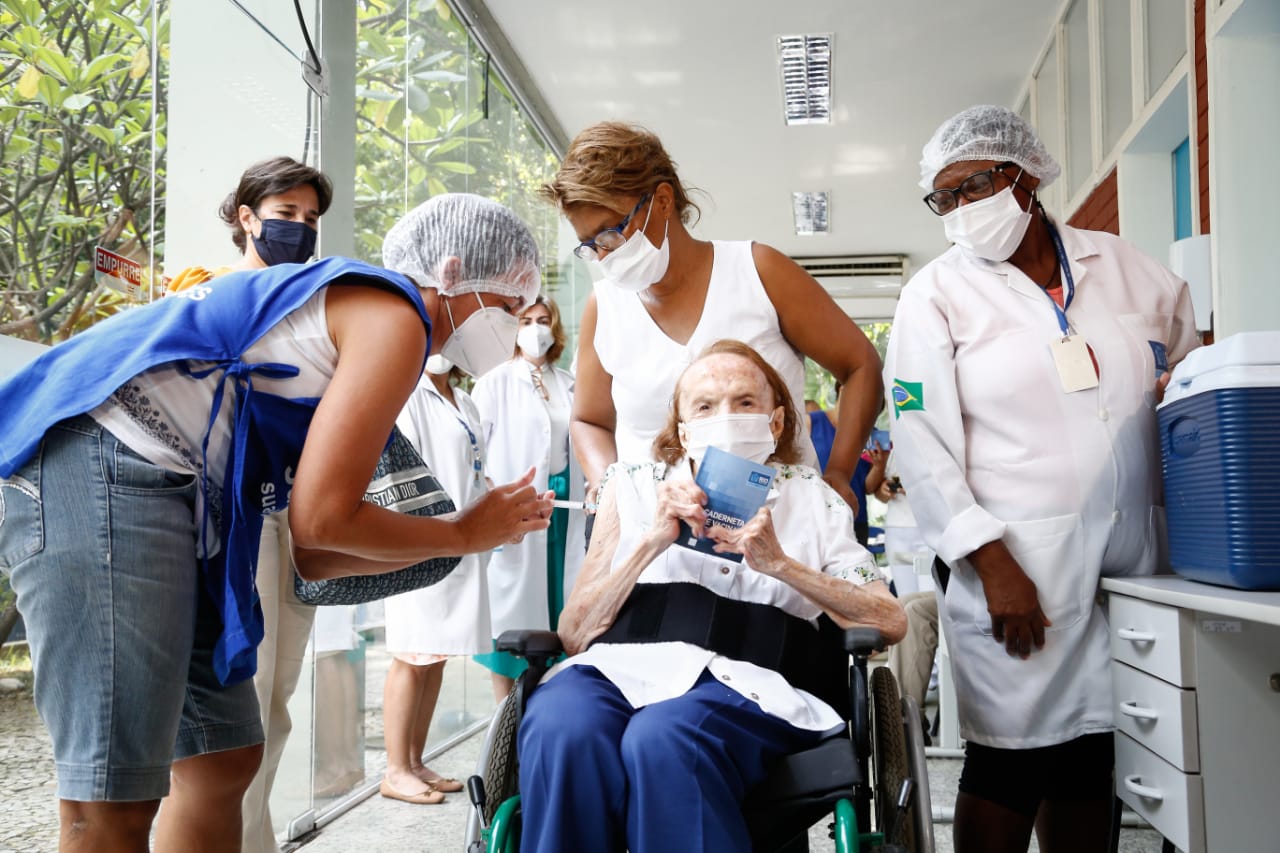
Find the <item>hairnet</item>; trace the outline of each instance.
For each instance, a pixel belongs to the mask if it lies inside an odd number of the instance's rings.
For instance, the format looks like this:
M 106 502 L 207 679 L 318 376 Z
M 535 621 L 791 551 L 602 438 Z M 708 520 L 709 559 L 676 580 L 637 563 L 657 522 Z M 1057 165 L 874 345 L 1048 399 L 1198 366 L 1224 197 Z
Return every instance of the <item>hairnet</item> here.
M 937 174 L 948 165 L 961 161 L 984 160 L 1012 162 L 1040 181 L 1041 189 L 1060 176 L 1060 167 L 1046 149 L 1033 128 L 1018 114 L 1002 106 L 982 105 L 968 108 L 944 122 L 925 145 L 922 153 L 920 187 L 932 191 Z
M 450 193 L 435 196 L 408 212 L 387 232 L 382 249 L 383 266 L 412 278 L 418 286 L 436 288 L 442 295 L 456 295 L 469 292 L 486 292 L 521 297 L 525 306 L 532 304 L 540 289 L 537 246 L 529 229 L 511 210 L 501 204 L 474 194 Z M 460 264 L 458 274 L 449 286 L 444 282 L 444 267 L 449 258 L 457 258 Z

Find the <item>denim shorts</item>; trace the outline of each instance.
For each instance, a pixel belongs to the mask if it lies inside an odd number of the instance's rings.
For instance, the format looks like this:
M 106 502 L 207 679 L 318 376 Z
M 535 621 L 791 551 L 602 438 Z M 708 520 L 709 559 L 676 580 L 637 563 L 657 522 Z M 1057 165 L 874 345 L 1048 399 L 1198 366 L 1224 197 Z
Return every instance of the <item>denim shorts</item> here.
M 201 583 L 195 545 L 196 477 L 172 472 L 144 460 L 89 417 L 81 416 L 57 424 L 46 433 L 37 453 L 9 479 L 0 481 L 0 568 L 8 571 L 26 627 L 33 661 L 36 707 L 51 733 L 60 799 L 79 801 L 137 801 L 159 799 L 168 792 L 171 761 L 262 742 L 263 736 L 252 680 L 224 688 L 213 675 L 212 654 L 221 622 Z

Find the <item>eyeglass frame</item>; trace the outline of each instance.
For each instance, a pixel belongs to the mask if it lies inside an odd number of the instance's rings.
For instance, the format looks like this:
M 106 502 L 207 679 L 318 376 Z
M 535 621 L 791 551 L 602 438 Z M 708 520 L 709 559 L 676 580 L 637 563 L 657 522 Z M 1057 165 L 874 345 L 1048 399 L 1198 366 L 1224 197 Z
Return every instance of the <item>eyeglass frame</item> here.
M 599 239 L 606 234 L 616 232 L 621 236 L 627 226 L 645 204 L 652 197 L 652 193 L 645 193 L 630 213 L 616 226 L 602 230 L 596 234 L 594 238 L 580 242 L 578 246 L 573 250 L 573 254 L 580 259 L 586 261 L 598 259 L 600 251 L 616 251 L 620 246 L 610 249 L 598 246 Z M 590 255 L 584 256 L 583 250 L 588 251 Z
M 1005 161 L 987 169 L 974 172 L 968 175 L 954 188 L 938 188 L 926 194 L 922 199 L 931 212 L 940 217 L 948 215 L 956 210 L 961 206 L 960 201 L 961 197 L 970 202 L 979 201 L 993 196 L 997 193 L 994 187 L 994 174 L 998 173 L 1007 178 L 1004 170 L 1017 164 L 1011 161 Z M 991 194 L 974 197 L 963 190 L 964 184 L 981 175 L 987 175 L 993 185 Z M 954 199 L 955 205 L 944 213 L 938 211 L 930 200 L 940 194 L 948 194 Z M 1018 185 L 1017 179 L 1010 179 L 1012 185 Z

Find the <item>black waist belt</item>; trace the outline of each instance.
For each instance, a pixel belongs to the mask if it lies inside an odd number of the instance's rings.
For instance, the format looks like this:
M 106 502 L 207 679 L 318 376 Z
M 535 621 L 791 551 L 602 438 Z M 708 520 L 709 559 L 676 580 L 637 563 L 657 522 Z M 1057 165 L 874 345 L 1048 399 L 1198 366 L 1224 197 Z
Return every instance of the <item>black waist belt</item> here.
M 824 616 L 819 619 L 819 628 L 774 606 L 725 598 L 702 586 L 690 583 L 636 584 L 611 627 L 598 637 L 593 643 L 636 643 L 685 642 L 734 660 L 747 662 L 780 673 L 793 687 L 807 691 L 830 704 L 845 717 L 848 706 L 848 656 L 837 638 L 829 635 L 836 627 Z

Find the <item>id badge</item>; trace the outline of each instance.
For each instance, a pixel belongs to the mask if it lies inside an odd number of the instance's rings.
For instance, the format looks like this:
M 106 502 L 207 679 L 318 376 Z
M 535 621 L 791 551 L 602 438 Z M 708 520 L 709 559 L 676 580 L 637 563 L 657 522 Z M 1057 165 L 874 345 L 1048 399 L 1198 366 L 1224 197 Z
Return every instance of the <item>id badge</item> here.
M 1064 393 L 1070 393 L 1096 387 L 1098 383 L 1098 376 L 1084 338 L 1074 334 L 1051 342 L 1050 347 Z

